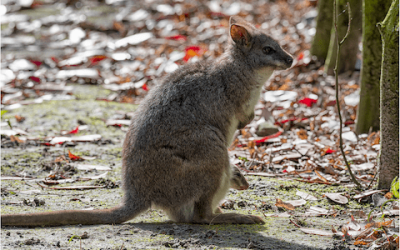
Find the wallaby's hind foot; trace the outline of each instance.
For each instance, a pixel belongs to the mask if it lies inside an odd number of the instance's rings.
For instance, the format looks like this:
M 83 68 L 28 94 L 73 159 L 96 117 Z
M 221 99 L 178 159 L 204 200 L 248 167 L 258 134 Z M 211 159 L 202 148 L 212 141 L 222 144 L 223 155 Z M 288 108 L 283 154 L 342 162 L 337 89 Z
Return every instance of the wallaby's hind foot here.
M 209 222 L 209 224 L 265 224 L 264 220 L 261 217 L 253 215 L 245 215 L 233 213 L 226 213 L 224 214 L 214 214 L 212 219 Z

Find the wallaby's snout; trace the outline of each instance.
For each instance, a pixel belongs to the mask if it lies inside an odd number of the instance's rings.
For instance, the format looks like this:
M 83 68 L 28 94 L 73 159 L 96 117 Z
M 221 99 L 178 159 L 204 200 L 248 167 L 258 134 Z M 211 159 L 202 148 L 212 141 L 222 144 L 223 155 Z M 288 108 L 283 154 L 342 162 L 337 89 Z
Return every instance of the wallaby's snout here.
M 283 70 L 287 69 L 291 67 L 293 63 L 293 57 L 287 52 L 282 48 L 280 46 L 280 57 L 277 69 L 279 69 Z
M 288 53 L 288 57 L 286 58 L 287 68 L 290 68 L 292 66 L 293 60 L 292 55 L 291 57 Z

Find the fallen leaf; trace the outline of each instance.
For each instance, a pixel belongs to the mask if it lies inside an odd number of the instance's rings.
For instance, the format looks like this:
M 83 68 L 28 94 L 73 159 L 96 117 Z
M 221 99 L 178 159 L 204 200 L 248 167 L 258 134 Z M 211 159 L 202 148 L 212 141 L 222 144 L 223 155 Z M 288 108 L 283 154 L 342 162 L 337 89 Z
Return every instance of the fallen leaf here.
M 325 193 L 324 195 L 331 200 L 337 203 L 342 204 L 346 204 L 348 203 L 348 199 L 344 196 L 338 193 Z
M 83 159 L 79 156 L 77 156 L 71 153 L 69 149 L 68 151 L 68 154 L 69 158 L 73 161 L 83 161 Z
M 276 204 L 274 204 L 278 207 L 280 207 L 290 210 L 294 210 L 295 208 L 292 204 L 284 202 L 281 199 L 277 198 L 276 199 Z
M 182 59 L 186 62 L 188 62 L 190 58 L 197 56 L 199 57 L 205 52 L 198 46 L 190 46 L 185 48 L 185 57 Z
M 302 199 L 300 199 L 298 200 L 287 201 L 284 203 L 293 205 L 293 207 L 298 207 L 302 206 L 308 202 Z
M 317 201 L 318 199 L 315 197 L 311 195 L 304 192 L 300 191 L 297 190 L 296 195 L 297 195 L 304 199 L 305 200 Z
M 15 118 L 17 121 L 19 123 L 23 122 L 25 119 L 25 117 L 19 115 L 15 115 Z
M 108 171 L 113 170 L 110 167 L 97 165 L 89 165 L 77 164 L 72 165 L 77 169 L 80 170 L 93 170 L 104 171 Z
M 393 220 L 389 220 L 389 221 L 380 222 L 376 222 L 368 223 L 366 226 L 365 224 L 365 228 L 379 228 L 383 226 L 387 227 L 392 224 Z
M 78 133 L 79 129 L 79 126 L 78 126 L 73 130 L 69 131 L 68 134 L 74 134 Z
M 314 103 L 318 103 L 316 102 L 318 101 L 310 98 L 305 97 L 307 98 L 304 98 L 300 100 L 299 101 L 300 104 L 303 104 L 307 106 L 307 107 L 311 107 Z
M 385 192 L 385 190 L 369 190 L 365 191 L 359 194 L 354 196 L 353 199 L 358 199 L 367 197 L 372 195 L 373 194 L 383 192 Z

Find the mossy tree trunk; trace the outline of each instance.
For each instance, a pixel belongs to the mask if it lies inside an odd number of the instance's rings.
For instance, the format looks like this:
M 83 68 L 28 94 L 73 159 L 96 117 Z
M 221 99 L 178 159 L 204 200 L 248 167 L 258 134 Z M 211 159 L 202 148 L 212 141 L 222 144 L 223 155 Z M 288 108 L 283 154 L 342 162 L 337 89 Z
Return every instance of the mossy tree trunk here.
M 380 100 L 381 112 L 381 122 L 380 120 L 381 134 L 380 165 L 378 189 L 389 188 L 393 178 L 399 175 L 399 0 L 394 0 L 385 19 L 380 25 L 380 29 L 382 37 L 382 57 L 381 90 L 381 96 Z
M 310 51 L 311 54 L 317 56 L 318 60 L 325 61 L 329 48 L 330 38 L 333 22 L 333 13 L 332 8 L 333 4 L 333 0 L 318 0 L 318 15 L 316 21 L 316 32 L 312 44 Z
M 347 31 L 348 27 L 349 18 L 347 10 L 347 2 L 349 2 L 351 9 L 352 16 L 350 33 L 347 38 L 345 43 L 341 47 L 341 51 L 339 57 L 339 64 L 338 74 L 349 71 L 354 71 L 356 62 L 357 60 L 358 46 L 361 35 L 362 13 L 362 0 L 337 0 L 337 11 L 338 15 L 337 24 L 337 28 L 339 37 L 339 41 L 344 37 Z M 333 68 L 335 67 L 336 57 L 336 50 L 337 50 L 335 34 L 334 27 L 332 27 L 330 38 L 330 43 L 328 52 L 327 57 L 325 63 L 325 72 L 329 74 L 333 74 Z
M 374 131 L 379 130 L 380 124 L 379 118 L 380 114 L 380 80 L 381 72 L 382 50 L 382 43 L 381 36 L 378 29 L 377 24 L 383 21 L 389 9 L 391 3 L 390 1 L 372 0 L 364 0 L 363 2 L 362 41 L 363 46 L 362 55 L 361 81 L 360 86 L 360 101 L 357 113 L 356 134 L 368 133 L 370 128 Z

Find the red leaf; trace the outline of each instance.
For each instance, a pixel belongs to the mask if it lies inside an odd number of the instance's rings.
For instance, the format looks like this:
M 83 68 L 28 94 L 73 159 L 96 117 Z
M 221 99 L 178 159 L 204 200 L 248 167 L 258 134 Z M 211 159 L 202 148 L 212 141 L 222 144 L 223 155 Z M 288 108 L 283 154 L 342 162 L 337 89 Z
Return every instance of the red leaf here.
M 304 58 L 304 52 L 302 52 L 298 55 L 297 60 L 300 60 Z
M 327 154 L 331 154 L 337 151 L 335 150 L 333 150 L 329 148 L 325 150 L 326 155 Z
M 143 84 L 141 88 L 146 91 L 148 91 L 148 88 L 146 84 Z
M 275 138 L 282 134 L 281 130 L 280 132 L 279 130 L 277 133 L 261 138 L 263 139 L 255 140 L 255 142 L 257 145 L 268 140 L 268 139 Z
M 40 83 L 41 81 L 41 79 L 39 77 L 31 76 L 28 78 L 37 83 Z
M 59 60 L 55 57 L 51 57 L 51 60 L 54 62 L 58 64 Z
M 171 36 L 165 37 L 166 39 L 171 40 L 182 41 L 186 41 L 187 39 L 187 37 L 183 35 L 174 35 L 176 36 Z
M 79 126 L 78 126 L 73 130 L 72 129 L 69 133 L 68 131 L 68 134 L 74 134 L 78 133 L 79 129 Z
M 68 154 L 69 158 L 73 161 L 82 161 L 83 159 L 79 156 L 77 156 L 71 153 L 69 149 L 68 151 Z
M 59 145 L 63 144 L 63 142 L 59 142 L 54 144 L 52 144 L 49 142 L 44 142 L 46 143 L 42 143 L 42 145 L 49 146 L 54 146 L 56 144 L 61 144 Z
M 182 59 L 186 62 L 191 58 L 195 56 L 201 56 L 203 53 L 202 49 L 198 46 L 189 46 L 185 48 L 185 57 Z
M 107 58 L 106 56 L 102 55 L 96 55 L 89 59 L 90 63 L 90 65 L 95 65 L 99 62 Z
M 352 125 L 350 124 L 355 124 L 355 122 L 353 120 L 349 119 L 350 120 L 346 120 L 344 124 L 346 125 L 344 126 Z
M 329 106 L 333 106 L 336 105 L 336 100 L 332 100 L 330 101 L 325 105 Z
M 309 107 L 311 107 L 313 103 L 316 103 L 317 101 L 317 100 L 309 98 L 305 97 L 307 98 L 304 98 L 300 100 L 299 99 L 299 103 L 304 104 Z
M 38 67 L 40 67 L 42 63 L 42 62 L 34 60 L 30 60 L 30 62 L 31 62 L 37 66 Z

